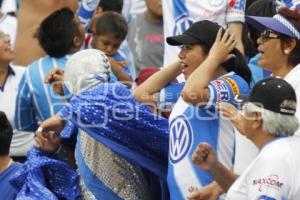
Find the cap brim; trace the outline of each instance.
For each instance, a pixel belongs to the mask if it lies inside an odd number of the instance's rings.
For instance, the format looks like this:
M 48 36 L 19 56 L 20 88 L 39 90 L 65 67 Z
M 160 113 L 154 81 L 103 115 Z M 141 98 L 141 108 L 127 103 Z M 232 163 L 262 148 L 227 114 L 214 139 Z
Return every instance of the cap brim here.
M 193 37 L 189 35 L 185 34 L 181 35 L 169 37 L 166 39 L 167 43 L 172 46 L 176 46 L 186 44 L 195 44 L 199 43 L 199 41 Z
M 245 103 L 249 101 L 249 95 L 245 95 L 241 94 L 240 95 L 236 95 L 234 98 L 235 102 L 240 103 Z
M 262 31 L 266 29 L 270 29 L 274 31 L 291 37 L 295 37 L 291 31 L 285 26 L 276 19 L 275 18 L 267 17 L 248 16 L 246 16 L 246 22 L 253 26 L 255 28 L 260 31 Z

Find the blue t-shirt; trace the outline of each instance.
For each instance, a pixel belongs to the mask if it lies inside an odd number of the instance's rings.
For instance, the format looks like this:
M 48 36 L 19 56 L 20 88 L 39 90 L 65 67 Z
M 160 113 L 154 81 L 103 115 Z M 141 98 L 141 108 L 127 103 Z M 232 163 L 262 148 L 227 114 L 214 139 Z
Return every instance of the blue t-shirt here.
M 17 195 L 17 191 L 13 188 L 9 182 L 10 178 L 19 170 L 21 169 L 22 165 L 23 164 L 17 163 L 13 163 L 11 166 L 1 173 L 0 174 L 0 199 L 7 200 L 13 200 L 15 199 Z
M 242 94 L 247 94 L 249 91 L 249 87 L 246 81 L 239 76 L 234 74 L 228 74 L 211 82 L 208 87 L 209 93 L 208 103 L 200 107 L 192 106 L 184 102 L 180 97 L 172 111 L 169 121 L 169 155 L 168 174 L 167 179 L 171 197 L 172 200 L 182 200 L 187 198 L 195 188 L 200 188 L 214 181 L 210 174 L 193 165 L 191 158 L 196 148 L 200 143 L 205 142 L 209 143 L 216 152 L 219 160 L 227 167 L 232 167 L 234 160 L 234 151 L 235 146 L 234 129 L 232 125 L 229 121 L 219 117 L 219 113 L 215 111 L 214 104 L 222 102 L 226 102 L 231 104 L 235 104 L 234 99 L 235 95 Z
M 262 54 L 258 54 L 249 60 L 248 66 L 251 72 L 252 76 L 251 87 L 252 87 L 259 81 L 265 78 L 270 76 L 271 74 L 272 73 L 268 71 L 259 66 L 258 62 L 259 56 Z
M 20 130 L 29 131 L 35 131 L 38 127 L 38 123 L 43 121 L 49 118 L 54 115 L 63 107 L 64 103 L 63 98 L 59 95 L 53 91 L 52 85 L 44 83 L 45 78 L 49 72 L 57 68 L 64 69 L 65 64 L 71 55 L 67 55 L 63 57 L 57 58 L 51 57 L 47 55 L 35 61 L 27 67 L 25 72 L 20 80 L 18 92 L 16 100 L 16 105 L 14 121 L 16 129 Z

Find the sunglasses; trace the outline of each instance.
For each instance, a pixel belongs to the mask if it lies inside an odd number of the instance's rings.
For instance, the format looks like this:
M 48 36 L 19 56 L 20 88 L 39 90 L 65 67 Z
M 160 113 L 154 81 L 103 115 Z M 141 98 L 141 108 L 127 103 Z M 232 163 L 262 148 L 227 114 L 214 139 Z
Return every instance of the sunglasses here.
M 265 41 L 269 39 L 277 39 L 281 36 L 280 35 L 276 33 L 271 30 L 264 30 L 264 31 L 260 33 L 260 39 L 261 37 L 262 41 Z

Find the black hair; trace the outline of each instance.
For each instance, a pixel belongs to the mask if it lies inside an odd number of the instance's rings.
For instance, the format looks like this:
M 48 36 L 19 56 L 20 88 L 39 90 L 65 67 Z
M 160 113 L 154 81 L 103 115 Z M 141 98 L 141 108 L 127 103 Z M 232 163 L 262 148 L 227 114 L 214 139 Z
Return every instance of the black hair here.
M 239 50 L 235 48 L 231 53 L 235 55 L 235 57 L 230 59 L 221 65 L 222 66 L 224 67 L 226 71 L 230 72 L 232 71 L 243 78 L 249 85 L 252 79 L 251 71 L 250 70 L 243 55 Z
M 246 2 L 246 6 L 245 10 L 246 10 L 253 4 L 257 1 L 259 0 L 247 0 Z
M 41 22 L 37 35 L 38 39 L 40 45 L 49 56 L 54 57 L 61 57 L 71 52 L 69 51 L 74 47 L 73 41 L 74 37 L 79 34 L 78 25 L 75 20 L 75 16 L 73 12 L 68 8 L 63 8 L 53 12 Z
M 221 65 L 227 72 L 231 72 L 232 71 L 236 73 L 236 74 L 240 76 L 250 85 L 252 78 L 251 72 L 247 64 L 243 54 L 237 49 L 235 48 L 231 53 L 235 55 L 235 57 L 230 59 Z M 202 47 L 203 52 L 204 52 L 207 56 L 209 52 L 211 47 L 208 47 L 208 45 L 202 42 L 197 43 Z
M 123 0 L 101 0 L 98 5 L 98 7 L 101 7 L 103 11 L 103 12 L 110 11 L 114 11 L 118 13 L 121 13 L 122 12 L 123 4 Z
M 5 156 L 9 155 L 9 151 L 12 138 L 13 134 L 13 129 L 6 116 L 4 112 L 0 111 L 0 147 L 0 156 Z
M 234 71 L 236 74 L 240 76 L 250 85 L 252 78 L 251 72 L 247 64 L 243 54 L 236 48 L 235 47 L 231 53 L 235 55 L 236 56 L 232 58 L 221 64 L 221 66 L 228 72 Z M 207 55 L 208 55 L 211 48 L 213 44 L 209 45 L 208 43 L 198 41 L 200 42 L 196 43 L 199 44 L 201 47 L 203 52 Z M 222 29 L 222 36 L 225 32 L 225 29 Z
M 247 8 L 245 13 L 246 15 L 255 16 L 272 17 L 277 13 L 276 9 L 277 5 L 275 0 L 256 0 L 251 2 Z M 245 54 L 250 58 L 256 55 L 257 53 L 257 40 L 260 36 L 260 31 L 253 27 L 249 24 L 245 23 L 243 26 L 243 41 L 245 48 Z M 248 32 L 250 34 L 251 40 L 249 40 L 248 36 Z
M 95 27 L 96 31 L 96 35 L 112 34 L 116 39 L 119 39 L 123 41 L 126 37 L 128 30 L 128 25 L 124 17 L 121 15 L 115 12 L 109 11 L 103 13 L 103 15 L 97 19 Z

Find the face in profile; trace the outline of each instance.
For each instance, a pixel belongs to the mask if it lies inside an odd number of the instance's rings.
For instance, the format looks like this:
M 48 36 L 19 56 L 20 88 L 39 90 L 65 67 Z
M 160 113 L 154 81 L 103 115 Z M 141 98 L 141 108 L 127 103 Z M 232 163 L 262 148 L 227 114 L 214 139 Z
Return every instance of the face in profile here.
M 5 62 L 10 63 L 14 58 L 14 52 L 13 52 L 11 43 L 9 35 L 4 33 L 5 32 L 0 31 L 0 60 L 1 62 Z
M 198 44 L 188 45 L 189 44 L 184 45 L 186 44 L 182 45 L 180 53 L 178 54 L 178 58 L 179 57 L 182 69 L 182 74 L 183 74 L 185 79 L 187 79 L 198 66 L 206 59 L 207 55 L 204 50 L 202 46 Z
M 266 30 L 261 33 L 261 36 L 257 39 L 258 46 L 258 50 L 261 54 L 260 58 L 259 56 L 258 64 L 265 69 L 266 69 L 272 72 L 276 71 L 279 68 L 286 64 L 287 60 L 287 57 L 285 61 L 283 58 L 286 57 L 283 51 L 282 43 L 280 39 L 280 35 L 277 33 L 271 30 Z

